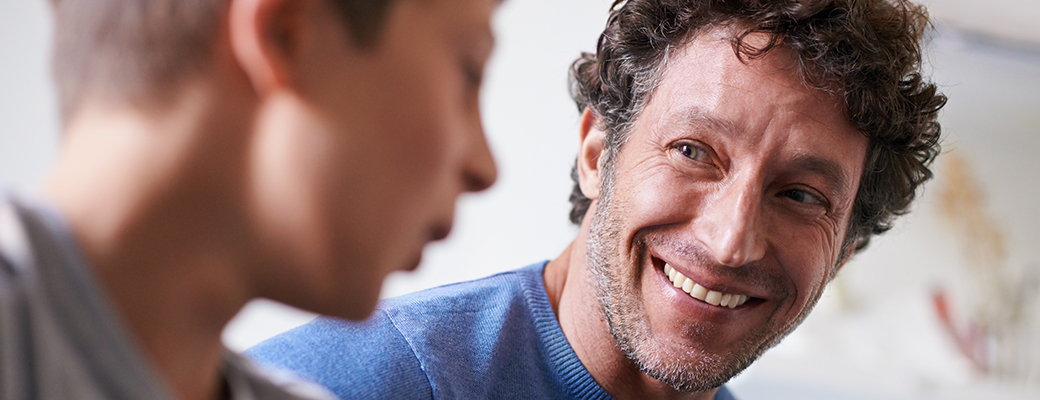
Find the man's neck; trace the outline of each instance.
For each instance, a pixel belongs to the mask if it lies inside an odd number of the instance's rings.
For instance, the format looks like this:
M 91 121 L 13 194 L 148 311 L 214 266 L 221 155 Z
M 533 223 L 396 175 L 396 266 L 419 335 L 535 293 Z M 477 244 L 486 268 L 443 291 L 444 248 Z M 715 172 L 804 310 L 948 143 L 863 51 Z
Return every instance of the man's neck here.
M 59 160 L 45 184 L 44 194 L 62 214 L 103 288 L 144 353 L 180 399 L 212 399 L 220 395 L 221 329 L 251 296 L 243 278 L 240 251 L 245 236 L 242 198 L 246 143 L 240 143 L 249 127 L 228 126 L 217 114 L 242 112 L 214 102 L 206 90 L 188 91 L 161 113 L 143 113 L 129 107 L 89 107 L 82 109 L 67 127 Z M 248 121 L 240 115 L 224 117 Z
M 620 351 L 611 333 L 598 299 L 586 262 L 586 244 L 591 220 L 595 210 L 594 204 L 588 212 L 577 237 L 560 256 L 547 265 L 543 274 L 548 296 L 566 338 L 582 363 L 596 382 L 615 398 L 620 400 L 653 398 L 665 399 L 711 400 L 717 390 L 699 393 L 681 393 L 644 373 Z

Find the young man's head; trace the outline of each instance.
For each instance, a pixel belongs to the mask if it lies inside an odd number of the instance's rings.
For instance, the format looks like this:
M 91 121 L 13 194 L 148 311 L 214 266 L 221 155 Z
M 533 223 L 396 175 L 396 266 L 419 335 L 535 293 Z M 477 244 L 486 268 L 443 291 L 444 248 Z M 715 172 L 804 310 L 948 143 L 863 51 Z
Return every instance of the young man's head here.
M 226 244 L 242 264 L 238 279 L 250 295 L 267 297 L 317 312 L 360 319 L 373 310 L 383 278 L 393 270 L 415 268 L 425 243 L 445 237 L 451 228 L 455 199 L 463 192 L 482 190 L 495 180 L 495 168 L 482 131 L 478 103 L 483 68 L 492 47 L 489 17 L 499 0 L 53 0 L 57 28 L 54 65 L 67 130 L 81 129 L 101 110 L 131 109 L 158 127 L 190 127 L 209 136 L 174 161 L 196 168 L 216 183 L 204 188 L 220 194 L 239 211 L 213 218 L 226 219 Z
M 918 186 L 932 176 L 928 166 L 939 150 L 936 116 L 946 99 L 920 77 L 920 41 L 928 19 L 921 8 L 904 1 L 765 1 L 631 0 L 615 2 L 596 54 L 585 54 L 572 66 L 573 92 L 579 109 L 584 110 L 581 147 L 575 169 L 572 218 L 587 236 L 587 262 L 600 310 L 620 353 L 643 373 L 682 392 L 702 392 L 722 385 L 797 326 L 812 308 L 828 282 L 855 251 L 863 249 L 871 236 L 889 229 L 893 217 L 906 212 Z

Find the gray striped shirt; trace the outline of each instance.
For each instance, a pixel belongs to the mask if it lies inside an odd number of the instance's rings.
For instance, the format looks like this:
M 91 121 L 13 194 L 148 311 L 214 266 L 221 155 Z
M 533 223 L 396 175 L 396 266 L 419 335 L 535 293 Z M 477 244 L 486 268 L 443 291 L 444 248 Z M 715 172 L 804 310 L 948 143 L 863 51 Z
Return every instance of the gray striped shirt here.
M 173 399 L 172 394 L 150 366 L 104 296 L 66 226 L 58 215 L 40 206 L 29 206 L 9 196 L 0 196 L 0 400 L 64 399 Z M 224 351 L 224 376 L 233 400 L 274 399 L 321 399 L 334 397 L 320 387 L 287 374 L 262 369 L 239 355 Z

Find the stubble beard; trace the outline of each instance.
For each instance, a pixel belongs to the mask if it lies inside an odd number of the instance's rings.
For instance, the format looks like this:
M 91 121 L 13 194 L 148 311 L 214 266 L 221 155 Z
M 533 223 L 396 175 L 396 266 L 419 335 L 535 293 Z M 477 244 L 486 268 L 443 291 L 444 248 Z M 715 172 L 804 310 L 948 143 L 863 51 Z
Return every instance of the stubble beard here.
M 680 392 L 704 392 L 721 386 L 748 367 L 768 349 L 774 346 L 803 321 L 813 307 L 819 295 L 790 322 L 779 326 L 771 323 L 746 335 L 731 349 L 722 354 L 715 354 L 691 348 L 686 353 L 674 354 L 654 335 L 639 292 L 641 268 L 637 263 L 645 257 L 646 246 L 644 237 L 637 237 L 632 245 L 637 254 L 627 260 L 620 256 L 622 210 L 616 209 L 612 201 L 612 182 L 604 182 L 601 188 L 601 196 L 591 223 L 587 244 L 586 262 L 589 268 L 591 280 L 611 334 L 622 353 L 644 373 Z M 696 325 L 683 334 L 689 340 L 702 336 L 708 327 Z

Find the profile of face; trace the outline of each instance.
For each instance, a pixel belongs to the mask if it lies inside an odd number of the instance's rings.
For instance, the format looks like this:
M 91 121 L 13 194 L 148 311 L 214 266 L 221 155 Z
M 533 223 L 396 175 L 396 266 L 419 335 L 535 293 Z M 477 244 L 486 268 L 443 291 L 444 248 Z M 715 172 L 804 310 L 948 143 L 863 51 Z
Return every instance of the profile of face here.
M 705 32 L 670 56 L 657 88 L 634 123 L 611 168 L 602 166 L 604 133 L 593 126 L 586 131 L 579 166 L 587 170 L 580 179 L 583 188 L 596 186 L 591 209 L 587 259 L 595 288 L 612 334 L 626 357 L 648 375 L 687 393 L 712 389 L 725 383 L 798 325 L 814 305 L 835 271 L 846 258 L 841 249 L 861 174 L 868 141 L 845 117 L 840 99 L 802 83 L 794 54 L 781 47 L 745 64 L 736 57 L 725 30 Z
M 256 142 L 257 208 L 262 220 L 263 243 L 269 245 L 257 263 L 270 263 L 263 283 L 280 296 L 276 300 L 313 311 L 353 319 L 365 318 L 374 308 L 384 279 L 391 271 L 416 268 L 425 244 L 445 237 L 451 228 L 455 203 L 462 193 L 486 189 L 495 179 L 495 167 L 481 126 L 478 99 L 484 65 L 493 47 L 489 20 L 497 0 L 397 0 L 392 4 L 378 40 L 365 48 L 355 45 L 331 6 L 320 7 L 307 17 L 309 41 L 293 50 L 300 66 L 290 77 L 295 88 L 280 99 L 269 100 L 269 117 L 258 122 L 261 133 Z

